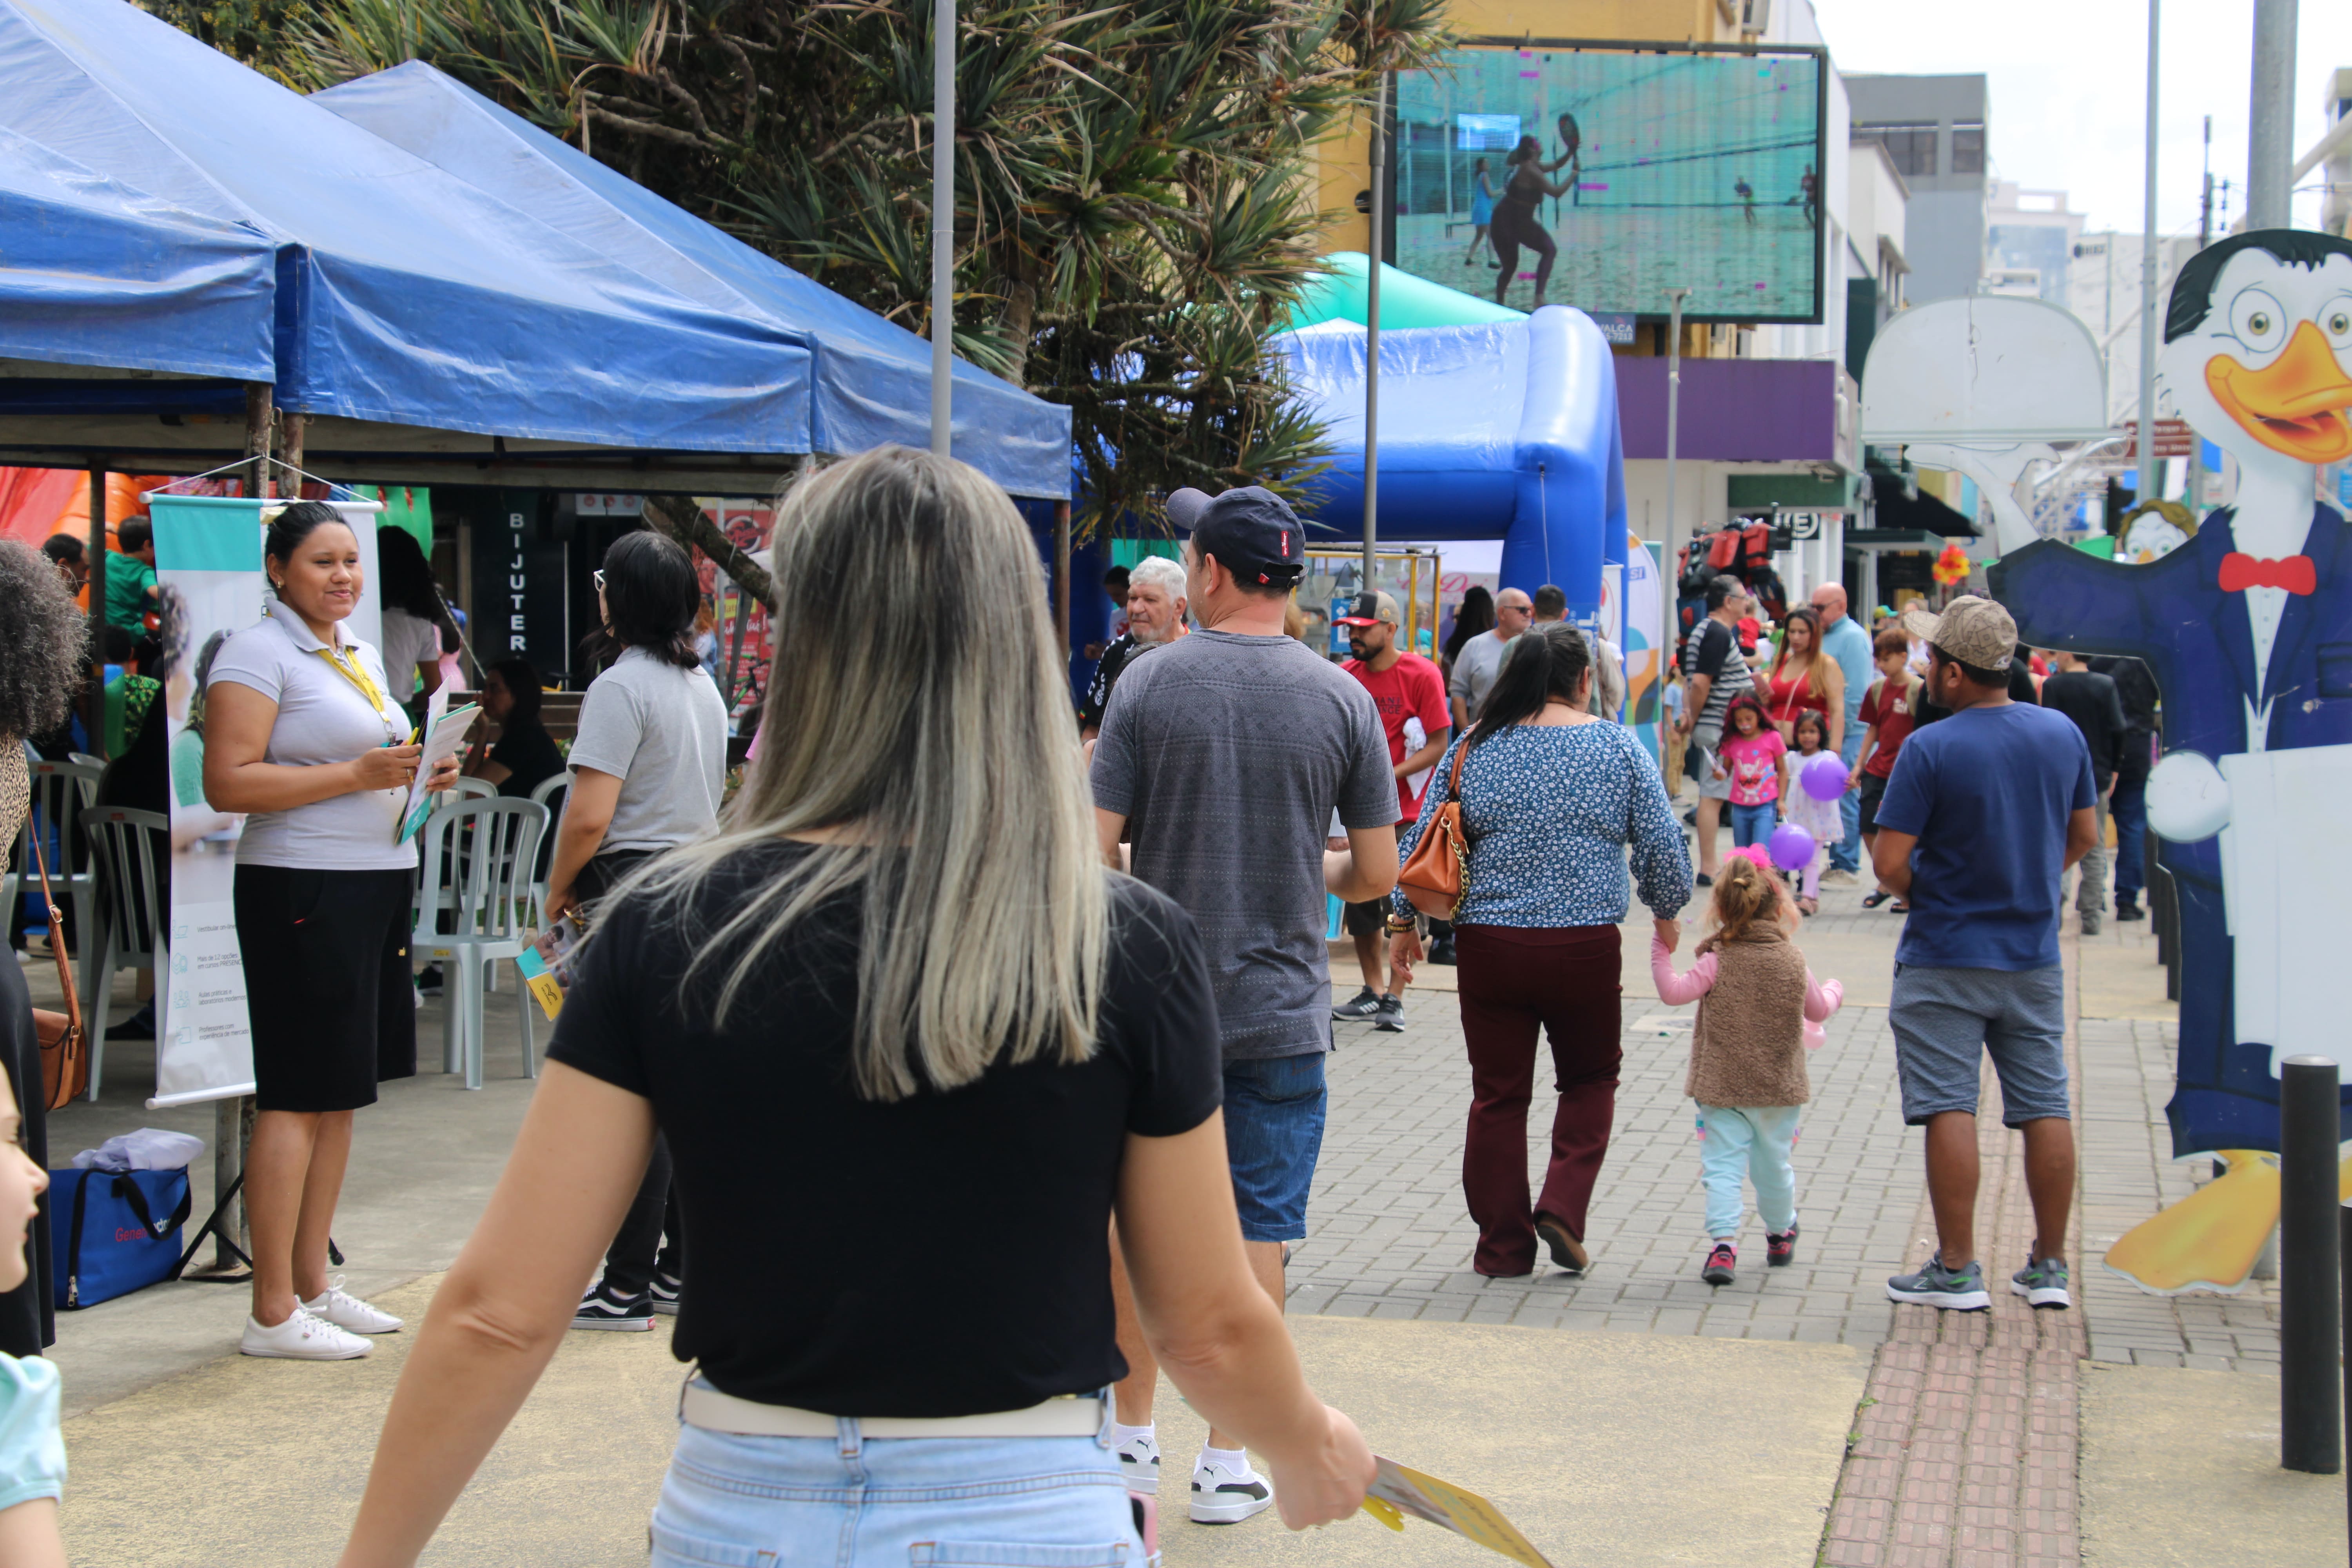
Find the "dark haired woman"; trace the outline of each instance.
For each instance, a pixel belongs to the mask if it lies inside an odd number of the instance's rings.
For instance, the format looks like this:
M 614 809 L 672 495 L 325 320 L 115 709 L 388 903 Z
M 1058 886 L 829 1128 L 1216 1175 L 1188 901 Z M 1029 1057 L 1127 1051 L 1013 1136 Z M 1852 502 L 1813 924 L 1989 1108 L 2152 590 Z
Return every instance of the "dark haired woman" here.
M 0 539 L 0 857 L 14 853 L 31 802 L 24 738 L 53 730 L 66 721 L 84 674 L 85 622 L 54 562 L 16 542 Z M 0 1060 L 22 1118 L 22 1143 L 36 1164 L 47 1166 L 42 1068 L 26 981 L 19 964 L 0 953 Z M 30 1270 L 25 1282 L 0 1296 L 0 1354 L 37 1357 L 53 1338 L 49 1229 L 45 1199 L 41 1217 L 32 1226 L 26 1250 Z M 22 887 L 37 891 L 37 874 L 27 857 Z
M 500 726 L 500 737 L 468 773 L 498 786 L 500 795 L 527 798 L 541 783 L 564 772 L 565 759 L 541 721 L 542 689 L 536 669 L 527 659 L 513 658 L 491 665 L 486 672 L 479 700 L 487 716 Z
M 662 852 L 706 836 L 715 828 L 721 796 L 727 733 L 725 704 L 694 651 L 694 626 L 700 601 L 699 582 L 685 549 L 661 534 L 637 531 L 613 542 L 595 578 L 606 644 L 621 651 L 587 689 L 569 760 L 572 774 L 548 885 L 545 913 L 551 922 L 576 905 L 593 904 L 639 865 Z M 674 1198 L 667 1143 L 657 1139 L 641 1189 L 608 1252 L 604 1277 L 579 1303 L 575 1327 L 627 1331 L 651 1330 L 654 1312 L 676 1313 L 683 1269 L 683 1235 Z
M 408 944 L 416 844 L 395 837 L 421 750 L 378 654 L 345 628 L 364 588 L 358 536 L 326 502 L 298 501 L 269 513 L 263 566 L 275 597 L 262 621 L 230 637 L 211 660 L 205 692 L 203 796 L 217 811 L 247 816 L 236 849 L 234 902 L 248 999 L 258 1114 L 245 1173 L 254 1253 L 253 1307 L 239 1348 L 249 1356 L 346 1360 L 370 1352 L 368 1335 L 395 1331 L 401 1321 L 347 1294 L 328 1269 L 329 1237 L 352 1142 L 354 1110 L 375 1101 L 377 1082 L 415 1073 L 415 1026 Z M 435 787 L 446 787 L 457 772 L 454 757 L 436 770 Z
M 1409 857 L 1443 801 L 1458 755 L 1463 824 L 1470 847 L 1465 893 L 1454 917 L 1459 1001 L 1475 1088 L 1463 1168 L 1465 1197 L 1480 1233 L 1473 1265 L 1479 1273 L 1507 1278 L 1531 1272 L 1539 1236 L 1558 1266 L 1577 1272 L 1587 1268 L 1586 1215 L 1612 1130 L 1620 1058 L 1620 925 L 1628 909 L 1627 845 L 1633 880 L 1669 950 L 1678 940 L 1677 915 L 1693 892 L 1692 870 L 1656 767 L 1632 731 L 1588 712 L 1593 674 L 1587 642 L 1570 623 L 1532 626 L 1512 642 L 1476 726 L 1450 747 L 1401 850 Z M 1530 1207 L 1525 1140 L 1539 1030 L 1549 1034 L 1559 1091 L 1544 1187 Z M 1423 954 L 1401 891 L 1391 921 L 1393 960 L 1407 968 Z
M 424 701 L 441 685 L 441 624 L 446 615 L 436 582 L 417 540 L 403 528 L 380 528 L 377 533 L 379 595 L 382 606 L 382 658 L 393 682 L 394 698 L 421 718 Z
M 1546 175 L 1569 163 L 1576 155 L 1572 150 L 1549 164 L 1541 161 L 1540 142 L 1532 135 L 1525 135 L 1506 160 L 1509 173 L 1493 215 L 1491 236 L 1500 266 L 1495 298 L 1499 305 L 1517 276 L 1517 253 L 1523 245 L 1540 258 L 1534 280 L 1534 307 L 1539 309 L 1546 303 L 1546 289 L 1557 256 L 1557 246 L 1538 219 L 1538 208 L 1542 198 L 1567 195 L 1570 186 L 1552 183 Z

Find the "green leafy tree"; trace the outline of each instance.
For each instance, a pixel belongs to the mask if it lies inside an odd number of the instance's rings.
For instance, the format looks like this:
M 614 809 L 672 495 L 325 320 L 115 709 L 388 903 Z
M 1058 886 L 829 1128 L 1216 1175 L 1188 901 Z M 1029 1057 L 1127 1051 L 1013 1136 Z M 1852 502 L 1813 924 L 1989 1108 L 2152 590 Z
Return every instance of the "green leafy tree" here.
M 1295 494 L 1318 472 L 1326 448 L 1263 348 L 1319 264 L 1313 150 L 1361 116 L 1377 72 L 1426 64 L 1445 41 L 1439 0 L 969 0 L 958 9 L 955 331 L 959 353 L 1071 409 L 1090 526 L 1127 511 L 1152 519 L 1169 489 L 1259 483 Z M 933 7 L 916 0 L 316 0 L 273 62 L 296 80 L 320 86 L 421 58 L 676 202 L 915 331 L 928 332 Z

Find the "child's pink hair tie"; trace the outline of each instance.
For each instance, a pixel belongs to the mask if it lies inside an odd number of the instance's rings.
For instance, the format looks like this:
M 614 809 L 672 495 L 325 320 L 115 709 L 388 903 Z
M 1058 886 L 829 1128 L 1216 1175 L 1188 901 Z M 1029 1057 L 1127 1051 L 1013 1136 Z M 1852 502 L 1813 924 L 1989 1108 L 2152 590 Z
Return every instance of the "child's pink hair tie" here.
M 1748 859 L 1761 871 L 1770 874 L 1774 869 L 1768 852 L 1762 846 L 1751 845 L 1729 849 L 1726 857 L 1736 857 Z

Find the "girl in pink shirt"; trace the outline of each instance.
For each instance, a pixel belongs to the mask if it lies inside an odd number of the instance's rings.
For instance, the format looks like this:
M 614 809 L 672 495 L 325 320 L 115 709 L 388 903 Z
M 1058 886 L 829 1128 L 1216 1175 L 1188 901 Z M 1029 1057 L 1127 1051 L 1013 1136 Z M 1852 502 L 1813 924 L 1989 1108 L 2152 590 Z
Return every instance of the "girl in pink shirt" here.
M 1726 732 L 1718 751 L 1714 774 L 1729 780 L 1729 804 L 1736 847 L 1767 843 L 1780 814 L 1780 802 L 1786 796 L 1788 781 L 1787 743 L 1768 718 L 1764 705 L 1751 694 L 1743 694 L 1729 704 L 1725 716 Z
M 1664 940 L 1653 938 L 1652 968 L 1658 996 L 1669 1005 L 1698 1003 L 1686 1090 L 1698 1104 L 1707 1229 L 1712 1245 L 1700 1271 L 1706 1283 L 1721 1287 L 1734 1279 L 1744 1175 L 1754 1184 L 1772 1268 L 1792 1262 L 1798 1230 L 1792 1155 L 1803 1105 L 1811 1099 L 1804 1054 L 1843 999 L 1840 982 L 1815 980 L 1791 937 L 1801 921 L 1780 879 L 1755 854 L 1734 851 L 1718 872 L 1711 898 L 1715 931 L 1698 944 L 1693 968 L 1677 975 Z

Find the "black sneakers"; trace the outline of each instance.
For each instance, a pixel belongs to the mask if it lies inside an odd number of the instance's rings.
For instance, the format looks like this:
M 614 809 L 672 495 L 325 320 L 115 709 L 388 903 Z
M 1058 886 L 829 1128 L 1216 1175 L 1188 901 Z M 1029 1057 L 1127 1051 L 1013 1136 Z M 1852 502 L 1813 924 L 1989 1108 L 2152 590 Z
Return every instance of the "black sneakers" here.
M 1713 1246 L 1701 1268 L 1701 1279 L 1707 1284 L 1718 1287 L 1732 1284 L 1736 1275 L 1736 1247 L 1728 1242 L 1717 1242 Z
M 1799 1230 L 1798 1224 L 1794 1220 L 1786 1233 L 1767 1235 L 1768 1266 L 1775 1268 L 1789 1266 L 1793 1260 Z
M 584 1296 L 575 1312 L 572 1327 L 576 1329 L 634 1331 L 651 1331 L 655 1307 L 649 1295 L 622 1297 L 610 1293 L 601 1282 Z
M 1404 1012 L 1401 998 L 1391 993 L 1380 996 L 1372 1020 L 1374 1029 L 1385 1032 L 1401 1032 L 1404 1025 Z
M 657 1268 L 649 1289 L 649 1300 L 652 1312 L 664 1315 L 674 1315 L 677 1313 L 682 1284 L 682 1279 Z

